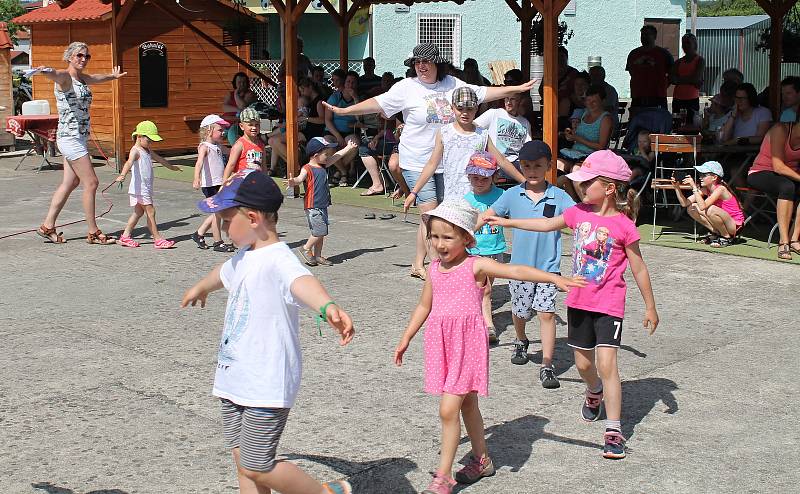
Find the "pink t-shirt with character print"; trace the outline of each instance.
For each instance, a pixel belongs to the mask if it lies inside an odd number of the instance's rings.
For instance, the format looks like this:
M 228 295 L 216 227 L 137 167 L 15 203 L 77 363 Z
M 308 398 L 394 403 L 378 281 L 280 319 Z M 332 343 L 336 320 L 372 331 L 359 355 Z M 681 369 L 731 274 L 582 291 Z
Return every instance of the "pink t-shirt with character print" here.
M 601 216 L 593 212 L 593 205 L 580 204 L 565 210 L 563 215 L 565 222 L 573 231 L 574 239 L 572 260 L 572 276 L 584 276 L 588 284 L 582 288 L 571 288 L 565 303 L 568 307 L 611 315 L 620 318 L 624 318 L 626 291 L 624 276 L 628 263 L 625 247 L 641 239 L 634 222 L 623 213 L 612 216 Z

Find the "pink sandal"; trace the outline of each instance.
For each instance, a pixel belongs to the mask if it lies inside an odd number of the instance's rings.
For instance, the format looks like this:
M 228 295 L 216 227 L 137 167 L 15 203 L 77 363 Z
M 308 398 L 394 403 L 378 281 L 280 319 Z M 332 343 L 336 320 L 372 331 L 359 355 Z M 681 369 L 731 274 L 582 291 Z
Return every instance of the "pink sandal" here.
M 154 248 L 159 249 L 170 249 L 174 247 L 175 242 L 171 240 L 163 239 L 164 238 L 157 240 L 154 244 Z
M 117 240 L 117 244 L 118 244 L 125 247 L 133 248 L 140 247 L 140 243 L 134 240 L 129 236 L 121 235 L 119 239 Z

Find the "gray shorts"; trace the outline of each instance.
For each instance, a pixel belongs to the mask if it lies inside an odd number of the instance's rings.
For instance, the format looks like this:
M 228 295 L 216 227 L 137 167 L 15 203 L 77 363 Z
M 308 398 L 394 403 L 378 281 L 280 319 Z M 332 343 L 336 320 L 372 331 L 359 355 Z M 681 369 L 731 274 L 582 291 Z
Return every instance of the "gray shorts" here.
M 290 408 L 261 408 L 240 406 L 226 399 L 221 399 L 224 437 L 226 448 L 239 448 L 240 458 L 240 466 L 252 471 L 263 472 L 271 472 L 275 465 L 276 450 L 290 411 Z
M 317 237 L 323 237 L 328 235 L 328 229 L 329 221 L 327 208 L 310 208 L 305 210 L 309 228 L 311 231 L 311 235 Z
M 497 253 L 499 254 L 482 255 L 479 257 L 483 257 L 487 258 L 492 259 L 500 263 L 508 263 L 509 261 L 509 255 L 505 253 Z
M 531 319 L 533 315 L 539 312 L 544 312 L 555 313 L 555 301 L 558 290 L 554 284 L 548 283 L 538 283 L 523 281 L 509 280 L 509 289 L 512 301 L 512 314 L 519 318 L 527 321 Z

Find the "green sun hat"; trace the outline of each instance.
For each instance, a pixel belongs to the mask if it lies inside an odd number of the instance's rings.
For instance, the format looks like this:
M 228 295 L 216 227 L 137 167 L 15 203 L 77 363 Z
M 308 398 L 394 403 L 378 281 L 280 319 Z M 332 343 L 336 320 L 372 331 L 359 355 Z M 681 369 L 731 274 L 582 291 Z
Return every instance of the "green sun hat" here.
M 163 141 L 162 137 L 158 133 L 158 129 L 155 123 L 149 120 L 145 120 L 138 123 L 135 130 L 132 134 L 133 139 L 137 136 L 144 136 L 148 137 L 151 141 Z

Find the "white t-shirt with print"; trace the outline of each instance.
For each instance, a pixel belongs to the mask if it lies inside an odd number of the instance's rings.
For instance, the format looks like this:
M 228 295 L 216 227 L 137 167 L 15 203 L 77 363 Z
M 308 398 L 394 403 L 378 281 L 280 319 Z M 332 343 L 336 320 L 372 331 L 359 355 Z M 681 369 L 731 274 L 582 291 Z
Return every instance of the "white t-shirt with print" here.
M 481 127 L 487 128 L 494 144 L 500 153 L 502 153 L 511 162 L 517 161 L 519 151 L 525 142 L 531 141 L 531 127 L 529 122 L 525 117 L 519 116 L 512 116 L 503 108 L 489 109 L 484 113 L 475 119 L 475 124 Z
M 483 102 L 486 95 L 486 87 L 470 85 L 449 75 L 442 80 L 431 84 L 425 84 L 416 77 L 403 79 L 397 83 L 387 92 L 376 97 L 384 115 L 390 117 L 401 111 L 405 124 L 400 139 L 399 147 L 400 168 L 421 173 L 434 148 L 436 131 L 444 125 L 451 123 L 455 120 L 451 105 L 453 91 L 458 87 L 469 86 L 475 91 L 479 102 Z M 440 166 L 436 173 L 443 173 Z
M 213 395 L 247 407 L 292 408 L 300 386 L 302 366 L 299 332 L 299 301 L 294 298 L 290 289 L 293 282 L 301 276 L 310 275 L 285 243 L 279 242 L 256 250 L 244 249 L 223 264 L 220 273 L 221 281 L 229 293 L 222 336 L 220 341 Z

